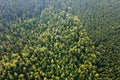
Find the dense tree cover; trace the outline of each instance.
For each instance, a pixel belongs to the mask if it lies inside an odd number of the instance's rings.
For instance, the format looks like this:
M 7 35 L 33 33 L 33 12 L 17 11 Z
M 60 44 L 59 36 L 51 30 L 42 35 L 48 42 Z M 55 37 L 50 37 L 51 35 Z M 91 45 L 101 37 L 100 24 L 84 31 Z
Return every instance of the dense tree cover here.
M 111 0 L 90 0 L 92 1 L 88 0 L 82 0 L 80 1 L 74 0 L 72 6 L 73 4 L 73 12 L 72 10 L 73 14 L 77 15 L 76 14 L 80 17 L 81 20 L 82 18 L 83 22 L 84 23 L 90 26 L 92 26 L 89 28 L 95 29 L 93 28 L 92 27 L 104 26 L 108 25 L 106 26 L 110 25 L 111 27 L 111 25 L 120 24 L 119 21 L 120 15 L 119 17 L 120 13 L 119 14 L 120 10 L 120 7 L 119 9 L 120 5 L 120 1 L 118 0 L 113 0 L 115 1 Z M 78 5 L 74 6 L 75 2 L 76 4 Z
M 119 39 L 120 33 L 120 1 L 118 0 L 60 0 L 4 0 L 0 0 L 0 58 L 0 79 L 45 79 L 43 80 L 52 79 L 59 80 L 63 79 L 68 80 L 78 80 L 76 79 L 85 80 L 120 80 L 120 37 Z
M 114 27 L 110 28 L 112 27 L 102 28 L 105 30 L 101 30 L 103 31 L 99 33 L 95 33 L 97 34 L 96 38 L 98 39 L 94 39 L 95 42 L 96 40 L 95 45 L 101 44 L 99 46 L 99 50 L 100 50 L 102 54 L 101 53 L 101 57 L 98 57 L 98 61 L 97 61 L 99 69 L 98 72 L 99 70 L 100 76 L 101 76 L 105 79 L 108 79 L 119 80 L 120 74 L 120 57 L 119 59 L 120 55 L 120 37 L 119 39 L 120 33 L 120 29 L 119 29 L 120 27 L 118 26 L 116 27 Z M 104 35 L 105 34 L 107 35 Z M 107 74 L 108 73 L 110 74 Z
M 74 16 L 69 13 L 64 11 L 56 12 L 55 13 L 54 8 L 50 7 L 52 8 L 46 8 L 42 13 L 40 17 L 40 20 L 37 20 L 36 24 L 34 24 L 35 19 L 25 21 L 19 25 L 17 24 L 11 24 L 9 31 L 5 32 L 7 33 L 1 34 L 1 42 L 3 46 L 1 46 L 1 56 L 0 65 L 1 63 L 0 69 L 1 73 L 0 74 L 0 78 L 3 79 L 45 79 L 43 80 L 52 79 L 58 79 L 56 80 L 63 79 L 69 80 L 76 79 L 80 79 L 85 80 L 83 79 L 91 80 L 96 79 L 100 76 L 97 72 L 97 67 L 95 66 L 96 62 L 96 56 L 99 52 L 95 50 L 95 46 L 92 43 L 85 30 L 83 29 L 79 19 L 77 16 Z
M 81 19 L 81 23 L 82 22 L 84 27 L 86 27 L 86 29 L 90 37 L 94 43 L 95 46 L 97 47 L 97 45 L 101 53 L 101 56 L 98 56 L 98 62 L 97 60 L 98 65 L 97 65 L 99 69 L 100 77 L 101 77 L 106 80 L 119 80 L 120 74 L 120 55 L 120 40 L 119 36 L 120 32 L 119 26 L 120 28 L 120 1 L 118 0 L 85 0 L 81 0 L 79 1 L 75 0 L 71 2 L 72 4 L 71 3 L 72 8 L 73 8 L 71 12 L 76 15 Z
M 0 16 L 0 20 L 4 22 L 15 21 L 20 21 L 28 18 L 37 17 L 39 14 L 40 16 L 41 11 L 46 7 L 44 6 L 48 6 L 46 5 L 50 3 L 47 2 L 47 0 L 46 1 L 42 0 L 6 0 L 8 1 L 4 0 L 0 0 L 0 14 L 1 12 Z

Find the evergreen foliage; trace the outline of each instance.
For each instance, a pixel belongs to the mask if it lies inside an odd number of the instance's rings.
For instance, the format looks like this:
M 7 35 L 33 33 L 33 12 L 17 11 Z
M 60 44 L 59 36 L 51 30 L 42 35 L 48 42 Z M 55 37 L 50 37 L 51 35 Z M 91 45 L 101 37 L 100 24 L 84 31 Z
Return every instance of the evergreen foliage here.
M 40 80 L 120 80 L 120 1 L 118 0 L 60 0 L 5 0 L 0 0 L 0 80 Z

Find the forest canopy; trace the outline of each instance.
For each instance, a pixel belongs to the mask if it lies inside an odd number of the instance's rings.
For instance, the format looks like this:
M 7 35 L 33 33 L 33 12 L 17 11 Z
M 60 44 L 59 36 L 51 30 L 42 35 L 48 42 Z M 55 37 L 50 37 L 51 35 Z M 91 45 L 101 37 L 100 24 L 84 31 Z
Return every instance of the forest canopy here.
M 118 0 L 60 0 L 5 0 L 0 0 L 0 80 L 16 80 L 14 79 L 23 80 L 80 80 L 119 80 L 120 78 L 120 20 L 120 1 Z

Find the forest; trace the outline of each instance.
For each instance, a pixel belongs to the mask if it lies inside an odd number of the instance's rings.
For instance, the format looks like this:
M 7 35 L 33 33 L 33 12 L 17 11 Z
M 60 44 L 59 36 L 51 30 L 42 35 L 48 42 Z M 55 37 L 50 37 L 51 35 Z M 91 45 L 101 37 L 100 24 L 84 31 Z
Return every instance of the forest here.
M 0 80 L 120 80 L 120 0 L 0 0 Z

